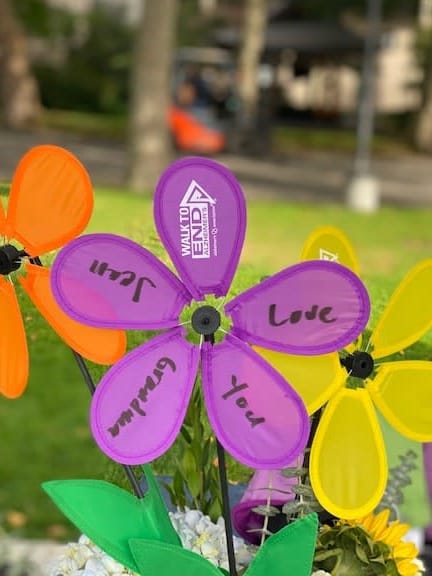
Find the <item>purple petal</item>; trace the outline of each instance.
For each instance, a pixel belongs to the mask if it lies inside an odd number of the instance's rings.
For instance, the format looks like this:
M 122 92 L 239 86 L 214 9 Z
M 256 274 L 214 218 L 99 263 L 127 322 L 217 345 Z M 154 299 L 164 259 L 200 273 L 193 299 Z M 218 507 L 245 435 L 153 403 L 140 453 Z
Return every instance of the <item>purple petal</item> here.
M 108 371 L 99 384 L 93 397 L 91 409 L 91 426 L 93 435 L 101 450 L 112 459 L 120 463 L 132 465 L 150 462 L 168 450 L 176 438 L 183 422 L 186 412 L 196 376 L 199 358 L 198 349 L 184 339 L 182 328 L 176 328 L 151 340 L 128 354 Z
M 244 239 L 246 223 L 245 200 L 240 186 L 232 173 L 223 166 L 209 159 L 191 157 L 174 162 L 164 173 L 158 183 L 154 200 L 154 210 L 156 226 L 160 236 L 180 276 L 195 299 L 200 300 L 207 294 L 214 294 L 218 297 L 227 293 L 237 266 Z
M 248 346 L 228 334 L 223 342 L 214 346 L 206 344 L 202 352 L 204 396 L 211 425 L 222 445 L 235 459 L 252 468 L 272 469 L 283 467 L 304 450 L 309 434 L 309 419 L 304 405 L 300 397 L 288 383 L 268 364 Z
M 113 328 L 152 329 L 168 328 L 177 325 L 179 316 L 184 306 L 190 302 L 192 297 L 181 282 L 168 268 L 146 249 L 127 238 L 111 234 L 90 234 L 73 241 L 60 251 L 54 263 L 51 274 L 51 283 L 54 295 L 61 308 L 75 320 L 93 326 Z
M 308 355 L 323 354 L 339 350 L 356 339 L 366 326 L 370 311 L 369 298 L 365 287 L 358 277 L 348 269 L 334 262 L 320 261 L 308 261 L 288 268 L 241 294 L 226 305 L 225 311 L 232 316 L 234 326 L 233 333 L 249 343 L 287 353 Z

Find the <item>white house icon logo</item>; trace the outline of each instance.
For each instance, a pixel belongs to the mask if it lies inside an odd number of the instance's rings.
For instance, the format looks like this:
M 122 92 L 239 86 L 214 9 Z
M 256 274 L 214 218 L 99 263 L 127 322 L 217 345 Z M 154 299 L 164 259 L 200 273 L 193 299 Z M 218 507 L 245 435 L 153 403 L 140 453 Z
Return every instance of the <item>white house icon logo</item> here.
M 338 262 L 339 260 L 338 254 L 333 253 L 327 250 L 323 249 L 320 248 L 319 252 L 320 260 L 330 261 L 334 262 Z
M 210 258 L 212 253 L 216 255 L 216 237 L 217 233 L 216 220 L 216 200 L 210 196 L 204 188 L 196 181 L 192 179 L 180 203 L 179 210 L 180 239 L 181 245 L 181 253 L 183 257 L 190 257 L 194 259 L 206 259 Z M 211 250 L 211 243 L 214 242 L 213 250 Z

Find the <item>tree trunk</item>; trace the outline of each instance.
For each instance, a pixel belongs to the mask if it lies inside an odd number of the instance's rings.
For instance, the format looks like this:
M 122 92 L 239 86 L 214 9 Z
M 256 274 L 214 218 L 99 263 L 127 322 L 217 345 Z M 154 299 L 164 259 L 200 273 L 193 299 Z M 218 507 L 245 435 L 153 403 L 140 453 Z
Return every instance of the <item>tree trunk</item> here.
M 428 65 L 424 70 L 424 76 L 421 89 L 422 95 L 422 103 L 416 117 L 414 133 L 414 142 L 417 150 L 423 152 L 432 152 L 432 66 Z
M 417 149 L 422 152 L 432 152 L 432 4 L 431 0 L 420 0 L 419 7 L 418 22 L 422 53 L 421 55 L 423 71 L 423 78 L 420 90 L 421 92 L 421 104 L 415 120 L 414 133 L 414 143 Z
M 14 13 L 12 0 L 0 0 L 0 101 L 3 123 L 9 128 L 23 128 L 36 122 L 40 116 L 41 108 L 37 83 L 32 73 L 25 35 Z
M 131 80 L 131 100 L 129 122 L 129 171 L 128 178 L 129 186 L 134 190 L 142 192 L 153 190 L 159 176 L 170 161 L 172 144 L 168 123 L 168 109 L 171 99 L 171 77 L 177 13 L 177 0 L 147 0 L 142 15 L 137 32 Z
M 253 136 L 255 121 L 258 109 L 259 93 L 258 73 L 266 34 L 268 10 L 268 0 L 246 0 L 243 29 L 243 40 L 239 56 L 239 76 L 238 91 L 240 103 L 238 123 L 239 137 L 238 147 L 243 148 Z

